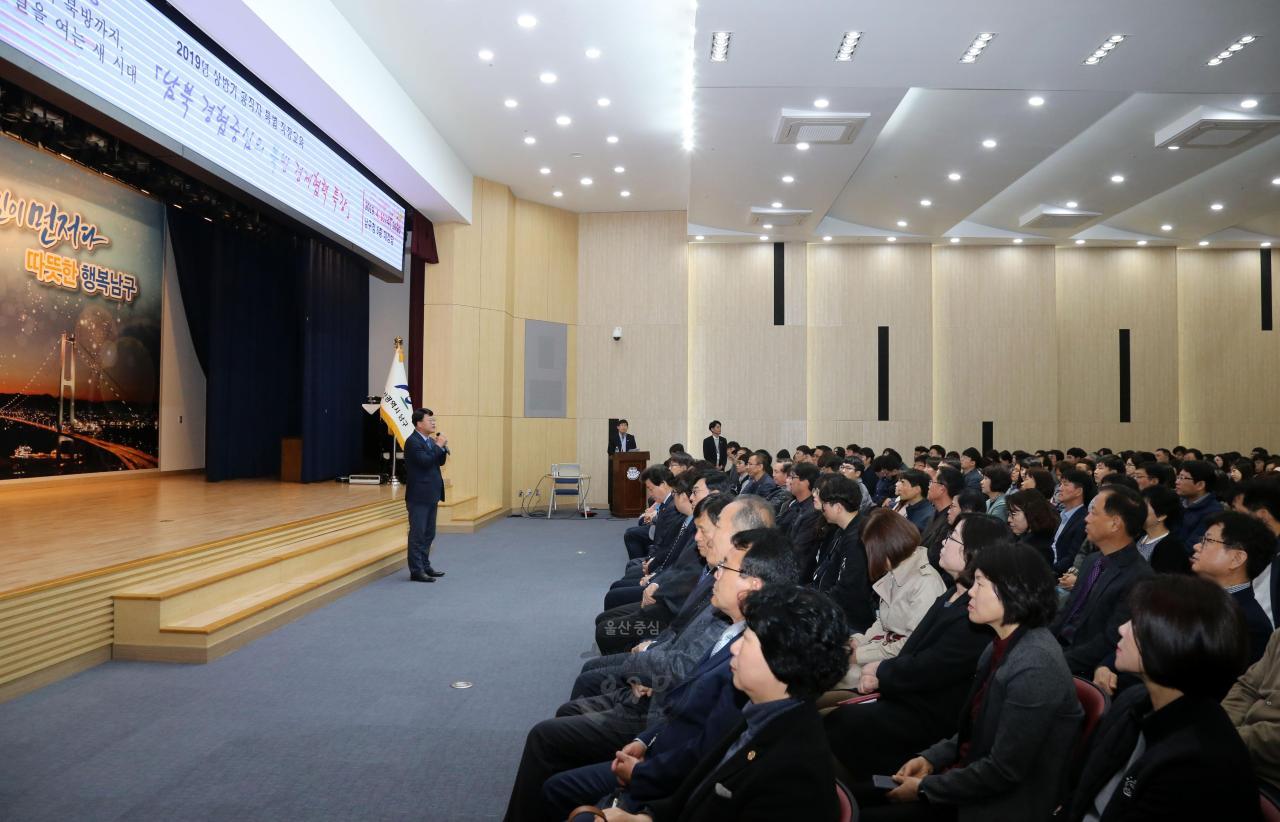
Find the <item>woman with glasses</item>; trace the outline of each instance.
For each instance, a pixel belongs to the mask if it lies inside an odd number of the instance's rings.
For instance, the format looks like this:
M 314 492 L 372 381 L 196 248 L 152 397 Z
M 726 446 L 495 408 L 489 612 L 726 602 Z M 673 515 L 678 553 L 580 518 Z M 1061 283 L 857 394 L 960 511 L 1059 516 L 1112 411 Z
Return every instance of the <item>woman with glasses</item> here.
M 828 739 L 839 768 L 852 784 L 869 780 L 872 775 L 892 773 L 903 761 L 932 742 L 956 732 L 956 719 L 971 685 L 977 660 L 992 638 L 989 629 L 969 621 L 967 611 L 974 562 L 986 547 L 1008 536 L 1004 524 L 984 514 L 964 513 L 942 546 L 940 565 L 957 582 L 935 599 L 895 656 L 863 665 L 856 691 L 839 690 L 827 694 L 819 705 L 837 705 L 825 718 Z M 861 695 L 874 695 L 870 701 L 838 704 Z
M 1019 544 L 1025 545 L 1034 550 L 1051 566 L 1053 565 L 1052 543 L 1060 522 L 1059 514 L 1042 494 L 1033 489 L 1018 491 L 1008 496 L 1007 521 L 1010 529 Z
M 959 715 L 957 732 L 906 761 L 892 777 L 897 786 L 886 794 L 858 791 L 864 822 L 887 819 L 1020 821 L 1048 819 L 1058 802 L 1063 772 L 1083 714 L 1061 646 L 1047 627 L 1057 609 L 1053 573 L 1038 556 L 1013 543 L 1003 542 L 984 548 L 974 564 L 968 611 L 971 622 L 989 627 L 996 635 L 979 661 L 973 685 Z M 886 800 L 910 807 L 867 807 Z
M 1104 715 L 1090 741 L 1089 752 L 1074 786 L 1068 820 L 1190 819 L 1259 820 L 1258 793 L 1247 748 L 1219 702 L 1247 664 L 1248 645 L 1241 615 L 1224 590 L 1209 582 L 1186 575 L 1162 575 L 1138 584 L 1130 595 L 1131 619 L 1120 627 L 1116 661 L 1119 671 L 1139 676 L 1143 686 L 1124 689 Z

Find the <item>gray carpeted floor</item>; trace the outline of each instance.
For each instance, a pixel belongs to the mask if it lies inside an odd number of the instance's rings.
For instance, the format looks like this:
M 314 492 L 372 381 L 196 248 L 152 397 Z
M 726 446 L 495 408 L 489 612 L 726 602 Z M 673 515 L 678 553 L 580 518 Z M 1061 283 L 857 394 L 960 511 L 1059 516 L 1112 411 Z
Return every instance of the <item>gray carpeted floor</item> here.
M 406 572 L 377 581 L 204 667 L 114 661 L 0 706 L 0 819 L 10 822 L 33 820 L 495 820 L 502 815 L 527 729 L 566 699 L 584 652 L 591 650 L 593 621 L 609 581 L 619 575 L 626 559 L 620 536 L 628 522 L 505 520 L 472 535 L 441 535 L 432 562 L 448 576 L 434 584 L 408 583 Z M 449 688 L 457 679 L 475 682 L 468 691 Z

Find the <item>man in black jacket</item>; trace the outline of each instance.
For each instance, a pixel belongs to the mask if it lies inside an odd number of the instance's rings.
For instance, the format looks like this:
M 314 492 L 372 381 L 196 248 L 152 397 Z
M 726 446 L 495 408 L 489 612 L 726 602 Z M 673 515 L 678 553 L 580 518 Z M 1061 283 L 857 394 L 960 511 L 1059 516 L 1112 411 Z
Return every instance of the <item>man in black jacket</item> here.
M 1062 645 L 1068 665 L 1073 674 L 1092 679 L 1098 668 L 1115 648 L 1119 635 L 1119 626 L 1129 619 L 1128 595 L 1134 584 L 1153 575 L 1152 569 L 1137 550 L 1134 540 L 1142 533 L 1147 514 L 1146 501 L 1135 491 L 1124 486 L 1110 485 L 1099 492 L 1090 503 L 1085 525 L 1087 537 L 1098 550 L 1085 560 L 1078 579 L 1052 626 L 1052 631 Z
M 747 478 L 739 488 L 738 494 L 753 494 L 771 500 L 779 489 L 772 477 L 772 458 L 768 451 L 758 450 L 748 455 L 746 464 L 747 470 Z
M 430 551 L 435 535 L 438 503 L 444 499 L 444 487 L 440 469 L 446 462 L 449 452 L 446 437 L 436 431 L 436 422 L 431 409 L 421 408 L 414 411 L 411 416 L 415 431 L 404 442 L 404 455 L 407 477 L 405 498 L 409 516 L 408 551 L 408 563 L 411 581 L 431 583 L 445 574 L 434 569 L 430 561 Z
M 703 459 L 719 470 L 723 470 L 727 462 L 728 457 L 727 442 L 721 434 L 721 421 L 713 420 L 709 425 L 710 435 L 703 440 Z

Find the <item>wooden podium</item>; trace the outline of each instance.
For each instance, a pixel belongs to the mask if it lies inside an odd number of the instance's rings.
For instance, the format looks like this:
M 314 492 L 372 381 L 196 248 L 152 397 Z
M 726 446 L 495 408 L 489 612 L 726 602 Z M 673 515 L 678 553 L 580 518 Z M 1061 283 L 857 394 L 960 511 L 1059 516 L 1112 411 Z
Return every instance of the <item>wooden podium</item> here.
M 628 517 L 639 516 L 646 508 L 646 489 L 640 475 L 648 465 L 649 451 L 632 451 L 623 453 L 614 453 L 610 455 L 610 474 L 612 493 L 610 501 L 610 510 L 612 515 L 618 517 Z

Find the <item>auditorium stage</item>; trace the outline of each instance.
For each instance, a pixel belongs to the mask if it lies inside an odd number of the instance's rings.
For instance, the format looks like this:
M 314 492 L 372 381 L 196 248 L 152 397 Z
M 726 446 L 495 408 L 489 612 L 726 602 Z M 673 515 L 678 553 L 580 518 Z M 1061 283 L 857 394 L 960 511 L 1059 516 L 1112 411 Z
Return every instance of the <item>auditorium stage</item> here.
M 247 479 L 208 483 L 200 473 L 152 474 L 141 476 L 116 475 L 0 487 L 0 595 L 111 568 L 199 545 L 393 499 L 403 499 L 403 486 L 366 486 L 332 482 L 307 484 L 287 483 L 272 479 Z

